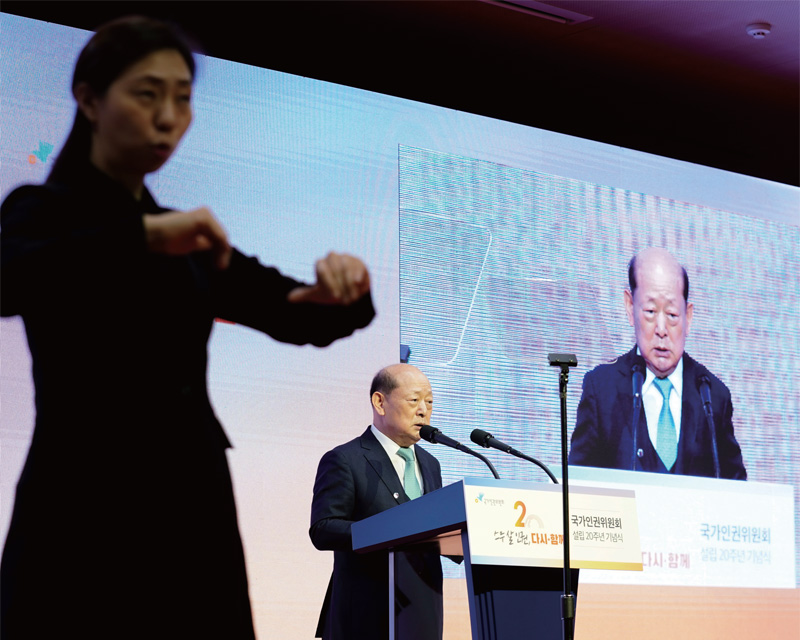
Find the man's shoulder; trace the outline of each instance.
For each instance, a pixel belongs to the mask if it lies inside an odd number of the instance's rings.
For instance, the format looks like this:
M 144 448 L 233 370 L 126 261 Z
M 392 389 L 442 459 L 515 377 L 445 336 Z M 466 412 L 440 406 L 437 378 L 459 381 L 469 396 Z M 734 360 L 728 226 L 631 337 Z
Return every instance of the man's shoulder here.
M 595 376 L 604 377 L 613 372 L 630 372 L 637 359 L 634 349 L 619 356 L 601 363 L 597 365 L 586 374 L 588 376 Z
M 366 431 L 360 435 L 344 443 L 337 445 L 327 453 L 346 453 L 361 449 L 372 444 L 379 444 L 368 426 Z
M 702 377 L 707 377 L 711 386 L 712 390 L 721 391 L 731 394 L 726 384 L 703 364 L 691 357 L 688 353 L 684 353 L 684 380 L 690 380 L 699 381 Z

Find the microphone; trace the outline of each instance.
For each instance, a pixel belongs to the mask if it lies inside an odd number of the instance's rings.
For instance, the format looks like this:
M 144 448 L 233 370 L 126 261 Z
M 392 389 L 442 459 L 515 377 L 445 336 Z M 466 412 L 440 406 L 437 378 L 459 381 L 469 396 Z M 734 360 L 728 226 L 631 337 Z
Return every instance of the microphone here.
M 707 416 L 711 416 L 713 419 L 713 411 L 711 402 L 710 381 L 706 374 L 702 374 L 696 381 L 698 389 L 700 393 L 704 411 Z
M 473 443 L 486 448 L 492 447 L 507 453 L 513 451 L 512 447 L 494 438 L 492 435 L 485 431 L 478 429 L 472 430 L 472 432 L 470 437 Z
M 437 444 L 442 444 L 446 446 L 460 450 L 462 446 L 459 442 L 445 435 L 438 429 L 434 428 L 429 425 L 422 425 L 420 431 L 420 436 L 427 441 Z
M 499 475 L 493 465 L 487 458 L 463 445 L 459 442 L 445 435 L 439 430 L 429 425 L 422 425 L 420 429 L 420 434 L 421 438 L 431 443 L 444 445 L 474 456 L 482 460 L 489 468 L 495 478 L 500 479 Z
M 633 396 L 632 437 L 633 448 L 632 463 L 632 470 L 636 471 L 636 465 L 638 454 L 638 428 L 640 415 L 642 404 L 642 389 L 644 381 L 641 364 L 637 363 L 632 366 L 632 392 Z
M 533 463 L 537 465 L 545 471 L 553 482 L 553 483 L 558 484 L 557 480 L 550 470 L 542 463 L 536 459 L 520 452 L 508 445 L 496 439 L 489 433 L 480 429 L 474 429 L 470 436 L 472 442 L 480 446 L 487 448 L 491 447 L 502 451 Z
M 712 454 L 716 477 L 720 478 L 720 473 L 718 451 L 711 398 L 710 381 L 708 375 L 704 373 L 699 376 L 696 381 L 697 387 L 700 394 L 706 419 L 710 432 L 711 438 Z
M 635 364 L 632 369 L 633 398 L 635 407 L 638 404 L 641 408 L 642 398 L 642 389 L 644 381 L 644 377 L 639 364 Z

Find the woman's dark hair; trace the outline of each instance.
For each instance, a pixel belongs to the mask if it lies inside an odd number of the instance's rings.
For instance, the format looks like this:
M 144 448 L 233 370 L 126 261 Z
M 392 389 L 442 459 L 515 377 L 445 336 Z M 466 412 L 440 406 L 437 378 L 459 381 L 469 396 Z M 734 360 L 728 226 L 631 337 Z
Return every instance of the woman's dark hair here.
M 103 96 L 114 81 L 126 70 L 140 60 L 155 52 L 167 49 L 176 50 L 184 58 L 193 79 L 195 74 L 195 61 L 192 53 L 193 43 L 174 25 L 148 17 L 132 16 L 117 19 L 100 27 L 81 51 L 75 66 L 72 82 L 73 95 L 78 84 L 86 83 L 96 95 Z M 85 164 L 88 160 L 91 148 L 91 125 L 78 107 L 71 131 L 50 173 L 49 179 L 62 177 L 78 166 Z

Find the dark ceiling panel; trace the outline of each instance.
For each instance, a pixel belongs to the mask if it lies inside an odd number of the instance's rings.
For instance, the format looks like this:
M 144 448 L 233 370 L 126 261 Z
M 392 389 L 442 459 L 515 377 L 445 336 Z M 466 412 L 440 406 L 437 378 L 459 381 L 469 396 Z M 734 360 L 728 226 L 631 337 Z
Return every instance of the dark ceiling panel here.
M 63 2 L 3 0 L 1 11 L 91 30 L 113 17 L 140 12 L 178 22 L 198 38 L 209 55 L 466 111 L 795 185 L 800 184 L 800 81 L 798 77 L 798 4 L 797 0 L 740 0 L 736 2 L 668 0 L 551 1 L 547 4 L 594 16 L 592 20 L 567 26 L 479 1 L 402 1 L 132 2 Z M 774 20 L 773 40 L 755 41 L 744 33 L 745 21 Z

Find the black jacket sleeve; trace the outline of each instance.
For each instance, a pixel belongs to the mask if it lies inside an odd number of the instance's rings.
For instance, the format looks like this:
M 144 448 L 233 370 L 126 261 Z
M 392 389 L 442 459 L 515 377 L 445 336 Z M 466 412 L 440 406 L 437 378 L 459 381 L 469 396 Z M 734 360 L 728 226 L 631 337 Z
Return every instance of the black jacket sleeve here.
M 263 265 L 255 258 L 245 256 L 235 249 L 230 264 L 227 270 L 213 272 L 211 284 L 214 316 L 233 322 L 239 323 L 266 333 L 278 341 L 295 344 L 312 344 L 316 346 L 325 346 L 337 339 L 352 334 L 356 329 L 366 327 L 375 315 L 370 292 L 349 306 L 302 303 L 292 303 L 287 300 L 288 293 L 304 283 L 283 275 L 277 269 Z

